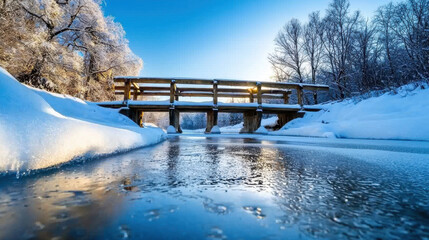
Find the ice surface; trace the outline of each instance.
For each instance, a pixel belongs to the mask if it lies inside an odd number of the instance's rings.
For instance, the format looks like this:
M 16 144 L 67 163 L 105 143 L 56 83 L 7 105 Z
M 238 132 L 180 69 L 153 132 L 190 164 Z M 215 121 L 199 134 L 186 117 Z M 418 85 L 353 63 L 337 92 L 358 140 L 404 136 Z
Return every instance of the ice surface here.
M 303 136 L 328 137 L 349 138 L 384 139 L 407 140 L 429 140 L 429 97 L 429 90 L 427 85 L 420 86 L 416 88 L 412 85 L 407 85 L 397 90 L 397 94 L 387 93 L 378 97 L 373 97 L 356 103 L 352 100 L 347 100 L 340 102 L 329 104 L 322 106 L 327 110 L 311 113 L 307 113 L 303 118 L 294 120 L 285 125 L 281 130 L 272 134 L 277 134 Z
M 93 103 L 86 102 L 69 96 L 49 93 L 28 87 L 18 82 L 4 69 L 0 68 L 0 172 L 15 171 L 22 171 L 45 168 L 67 162 L 79 157 L 90 157 L 128 150 L 157 143 L 165 139 L 165 134 L 160 128 L 140 128 L 129 119 L 117 112 L 117 110 L 101 108 Z

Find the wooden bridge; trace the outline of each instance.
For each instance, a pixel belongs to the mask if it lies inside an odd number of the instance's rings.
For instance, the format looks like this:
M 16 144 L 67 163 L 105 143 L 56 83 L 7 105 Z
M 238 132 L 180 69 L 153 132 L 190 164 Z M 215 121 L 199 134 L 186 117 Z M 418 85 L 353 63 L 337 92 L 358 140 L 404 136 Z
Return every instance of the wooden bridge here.
M 217 126 L 219 112 L 234 112 L 243 113 L 244 119 L 243 133 L 254 133 L 261 125 L 262 114 L 278 114 L 278 125 L 282 126 L 292 119 L 303 116 L 306 111 L 320 111 L 318 107 L 305 104 L 304 93 L 311 92 L 317 99 L 317 92 L 330 90 L 328 86 L 307 84 L 250 81 L 217 79 L 160 78 L 126 77 L 115 77 L 115 95 L 123 95 L 123 101 L 103 102 L 99 103 L 100 106 L 112 108 L 121 108 L 121 112 L 129 117 L 142 127 L 143 112 L 169 112 L 169 125 L 174 127 L 175 131 L 171 131 L 171 126 L 169 133 L 174 132 L 181 133 L 180 122 L 180 112 L 207 112 L 206 133 L 220 133 L 213 126 Z M 200 102 L 178 101 L 181 99 L 191 97 L 207 97 L 212 98 L 211 102 Z M 149 96 L 166 96 L 170 98 L 166 101 L 143 101 L 143 97 Z M 245 99 L 245 103 L 229 103 L 219 102 L 219 98 L 238 98 Z M 278 104 L 263 103 L 265 99 L 278 99 Z M 296 104 L 289 103 L 292 94 L 296 95 Z

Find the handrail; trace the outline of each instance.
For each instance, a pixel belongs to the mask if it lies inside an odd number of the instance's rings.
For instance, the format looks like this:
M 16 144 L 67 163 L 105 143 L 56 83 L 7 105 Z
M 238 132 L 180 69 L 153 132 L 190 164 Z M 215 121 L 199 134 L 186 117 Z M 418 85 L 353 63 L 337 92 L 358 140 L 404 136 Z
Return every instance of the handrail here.
M 162 78 L 140 77 L 114 77 L 114 83 L 123 83 L 123 86 L 115 86 L 115 94 L 120 95 L 124 94 L 124 101 L 128 101 L 131 97 L 131 92 L 133 92 L 133 97 L 135 101 L 139 95 L 154 96 L 170 96 L 170 102 L 172 105 L 178 100 L 180 96 L 189 97 L 212 97 L 214 106 L 217 105 L 219 97 L 241 98 L 249 98 L 252 103 L 256 97 L 258 105 L 261 106 L 262 102 L 262 98 L 279 99 L 283 99 L 285 104 L 288 104 L 289 96 L 294 89 L 297 94 L 298 105 L 303 106 L 303 96 L 304 90 L 319 91 L 328 91 L 330 86 L 317 84 L 293 83 L 267 82 L 242 80 L 220 79 L 204 79 L 182 78 Z M 143 86 L 138 84 L 162 84 L 166 86 Z M 178 87 L 177 84 L 185 85 L 200 85 L 195 87 Z M 211 85 L 211 87 L 200 87 L 202 85 Z M 219 86 L 228 86 L 234 88 L 223 88 Z M 248 87 L 247 89 L 236 87 Z

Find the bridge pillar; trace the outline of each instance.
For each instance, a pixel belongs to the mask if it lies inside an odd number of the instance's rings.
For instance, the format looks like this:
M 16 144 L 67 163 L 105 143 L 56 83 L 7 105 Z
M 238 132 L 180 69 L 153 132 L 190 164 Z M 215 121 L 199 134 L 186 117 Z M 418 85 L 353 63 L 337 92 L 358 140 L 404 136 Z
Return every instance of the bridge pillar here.
M 141 127 L 143 127 L 143 112 L 138 110 L 126 108 L 123 108 L 118 112 L 128 117 L 129 118 Z
M 180 126 L 180 112 L 174 108 L 170 108 L 169 111 L 169 125 L 174 127 L 176 133 L 182 133 L 182 130 Z M 171 133 L 170 131 L 169 133 Z
M 216 109 L 212 110 L 207 112 L 207 122 L 205 132 L 206 134 L 211 133 L 221 133 L 217 130 L 219 129 L 214 129 L 212 128 L 218 125 L 218 110 Z
M 243 118 L 244 122 L 243 123 L 243 127 L 240 131 L 240 133 L 252 133 L 254 132 L 260 127 L 261 123 L 262 115 L 262 111 L 249 111 L 243 113 Z
M 277 130 L 281 128 L 287 123 L 292 120 L 296 118 L 300 118 L 304 116 L 305 113 L 303 112 L 290 112 L 286 113 L 279 113 L 277 114 L 278 118 L 277 124 L 273 129 L 273 130 Z

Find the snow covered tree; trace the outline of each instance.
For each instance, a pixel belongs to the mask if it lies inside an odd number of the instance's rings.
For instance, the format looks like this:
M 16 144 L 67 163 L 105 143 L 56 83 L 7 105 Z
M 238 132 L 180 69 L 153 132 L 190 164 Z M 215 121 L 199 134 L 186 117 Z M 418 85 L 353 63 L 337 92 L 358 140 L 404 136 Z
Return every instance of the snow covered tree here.
M 411 78 L 429 79 L 429 11 L 429 0 L 409 0 L 405 2 L 398 3 L 395 7 L 395 16 L 393 20 L 394 26 L 393 31 L 400 40 L 403 45 L 407 55 L 410 60 L 410 64 L 406 66 L 411 72 Z
M 1 35 L 3 39 L 0 43 L 0 64 L 24 83 L 37 87 L 55 91 L 61 93 L 65 93 L 91 100 L 96 100 L 113 98 L 112 79 L 113 75 L 137 75 L 142 66 L 142 61 L 129 49 L 125 34 L 120 24 L 114 22 L 112 18 L 104 16 L 100 6 L 101 1 L 95 0 L 42 0 L 38 1 L 22 0 L 4 0 L 1 11 L 0 33 L 9 33 Z
M 297 20 L 290 20 L 275 39 L 275 52 L 269 56 L 269 61 L 273 66 L 275 79 L 279 81 L 295 81 L 302 82 L 309 75 L 312 83 L 328 83 L 334 89 L 336 98 L 344 98 L 356 92 L 364 92 L 376 89 L 395 87 L 414 81 L 429 80 L 429 0 L 406 0 L 396 3 L 390 3 L 379 8 L 373 18 L 365 21 L 361 18 L 359 12 L 350 12 L 350 5 L 348 0 L 332 0 L 323 18 L 316 12 L 309 15 L 308 22 L 301 26 Z

